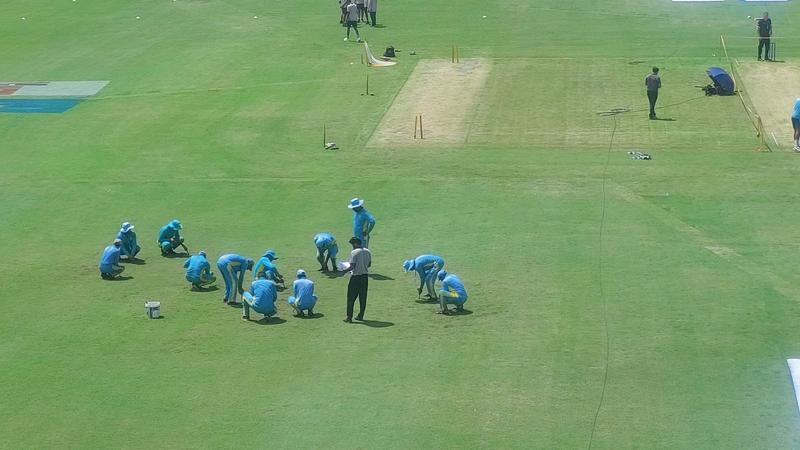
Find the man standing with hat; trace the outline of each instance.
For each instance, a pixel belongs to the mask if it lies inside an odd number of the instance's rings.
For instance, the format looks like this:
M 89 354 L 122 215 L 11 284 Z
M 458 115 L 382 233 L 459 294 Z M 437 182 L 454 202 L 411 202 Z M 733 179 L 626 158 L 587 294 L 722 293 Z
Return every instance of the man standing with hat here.
M 369 248 L 370 234 L 376 223 L 375 219 L 364 207 L 364 200 L 359 198 L 352 198 L 347 207 L 352 210 L 354 214 L 353 219 L 353 236 L 359 239 L 364 248 Z
M 348 323 L 352 323 L 355 300 L 358 298 L 360 307 L 358 316 L 356 316 L 356 320 L 362 321 L 366 308 L 368 288 L 368 275 L 371 264 L 371 252 L 367 249 L 362 247 L 362 243 L 359 238 L 354 237 L 349 240 L 353 248 L 350 255 L 349 266 L 351 270 L 351 274 L 347 291 L 347 313 L 344 322 Z

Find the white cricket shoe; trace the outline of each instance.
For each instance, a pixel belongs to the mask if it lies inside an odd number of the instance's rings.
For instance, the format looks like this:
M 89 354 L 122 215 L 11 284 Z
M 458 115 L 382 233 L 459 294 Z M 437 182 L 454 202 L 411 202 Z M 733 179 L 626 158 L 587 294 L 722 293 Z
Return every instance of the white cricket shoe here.
M 346 37 L 342 40 L 344 41 L 348 41 L 348 38 Z

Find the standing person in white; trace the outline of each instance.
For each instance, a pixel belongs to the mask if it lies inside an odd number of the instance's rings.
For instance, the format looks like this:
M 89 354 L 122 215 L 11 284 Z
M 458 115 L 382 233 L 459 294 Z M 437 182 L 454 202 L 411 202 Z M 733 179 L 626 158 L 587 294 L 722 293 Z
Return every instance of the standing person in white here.
M 351 0 L 346 9 L 346 19 L 347 34 L 343 41 L 348 41 L 350 36 L 350 32 L 351 28 L 355 31 L 357 38 L 357 42 L 361 42 L 360 34 L 358 30 L 359 10 L 354 0 Z

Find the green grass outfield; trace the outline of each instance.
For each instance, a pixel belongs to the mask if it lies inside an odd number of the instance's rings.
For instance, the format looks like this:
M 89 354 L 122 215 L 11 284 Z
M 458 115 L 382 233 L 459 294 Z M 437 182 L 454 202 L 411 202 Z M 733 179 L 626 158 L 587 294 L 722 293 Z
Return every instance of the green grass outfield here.
M 7 80 L 110 80 L 103 92 L 62 115 L 0 115 L 0 448 L 135 448 L 246 447 L 257 448 L 799 448 L 800 422 L 785 359 L 800 356 L 799 158 L 787 151 L 755 154 L 756 138 L 736 98 L 697 98 L 706 67 L 720 64 L 719 34 L 729 35 L 729 51 L 739 57 L 754 57 L 753 26 L 744 18 L 765 7 L 737 2 L 683 4 L 662 0 L 380 1 L 378 18 L 385 28 L 363 30 L 375 50 L 391 44 L 402 50 L 397 67 L 369 71 L 374 97 L 361 97 L 365 74 L 357 44 L 342 42 L 335 1 L 286 2 L 222 1 L 25 0 L 5 4 L 0 19 L 0 78 Z M 153 242 L 158 227 L 175 216 L 183 221 L 188 245 L 215 257 L 231 250 L 255 257 L 269 247 L 278 251 L 283 272 L 316 268 L 312 234 L 330 229 L 343 244 L 350 231 L 349 198 L 362 195 L 379 222 L 373 237 L 374 271 L 387 279 L 372 281 L 367 317 L 393 326 L 343 325 L 346 279 L 312 274 L 320 298 L 315 321 L 291 318 L 283 294 L 278 298 L 284 322 L 273 326 L 242 322 L 239 311 L 221 305 L 219 292 L 190 293 L 179 260 L 160 258 Z M 481 57 L 493 62 L 467 143 L 457 148 L 374 148 L 365 144 L 420 58 L 448 58 L 455 42 L 464 58 Z M 402 260 L 426 252 L 440 253 L 468 285 L 471 316 L 435 316 L 435 306 L 416 303 L 415 281 L 401 270 Z M 128 282 L 101 282 L 96 261 L 124 219 L 135 222 L 147 264 L 127 267 Z M 596 112 L 615 107 L 645 108 L 643 79 L 652 64 L 664 67 L 660 114 L 676 121 L 648 121 L 646 111 L 602 118 Z M 781 55 L 790 64 L 800 47 L 789 26 L 800 16 L 798 3 L 769 4 Z M 165 320 L 146 320 L 142 303 L 160 299 Z M 342 150 L 321 151 L 322 123 Z M 653 161 L 629 161 L 628 150 L 649 151 Z

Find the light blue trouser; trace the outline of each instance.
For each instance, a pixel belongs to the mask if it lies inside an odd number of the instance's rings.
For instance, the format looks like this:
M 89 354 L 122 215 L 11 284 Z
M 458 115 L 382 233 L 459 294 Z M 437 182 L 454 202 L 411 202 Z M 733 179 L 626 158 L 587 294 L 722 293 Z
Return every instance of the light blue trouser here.
M 462 309 L 468 298 L 461 297 L 456 293 L 443 290 L 439 292 L 440 306 L 442 310 L 446 309 L 448 304 L 453 304 L 457 306 L 457 309 Z
M 254 297 L 248 292 L 243 292 L 243 313 L 242 317 L 246 319 L 250 319 L 250 309 L 252 308 L 254 311 L 262 314 L 266 317 L 271 317 L 277 314 L 277 309 L 275 309 L 273 303 L 273 307 L 270 311 L 264 312 L 263 310 L 253 307 Z
M 313 300 L 309 302 L 305 302 L 298 304 L 296 297 L 292 296 L 288 296 L 288 304 L 296 311 L 301 311 L 313 309 L 315 307 L 317 300 L 317 296 L 313 294 Z
M 428 293 L 431 298 L 435 298 L 437 297 L 435 289 L 435 284 L 440 269 L 430 269 L 426 272 L 424 282 Z
M 326 266 L 329 259 L 332 263 L 333 270 L 336 270 L 336 252 L 329 249 L 325 249 L 321 250 L 318 247 L 317 252 L 317 259 L 321 266 Z
M 203 274 L 201 276 L 196 278 L 187 276 L 186 279 L 191 283 L 200 286 L 204 286 L 216 282 L 216 278 L 211 274 L 207 275 Z
M 245 271 L 240 271 L 238 277 L 235 270 L 229 264 L 219 264 L 218 262 L 217 266 L 223 278 L 225 285 L 225 293 L 224 298 L 226 302 L 235 300 L 239 290 L 241 290 L 242 279 Z
M 110 271 L 101 272 L 101 276 L 104 278 L 113 278 L 121 274 L 125 269 L 126 268 L 122 266 L 112 265 Z
M 130 258 L 134 258 L 138 254 L 141 249 L 142 248 L 138 245 L 134 246 L 136 247 L 126 246 L 122 246 L 121 249 L 121 256 L 124 256 Z

